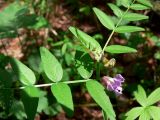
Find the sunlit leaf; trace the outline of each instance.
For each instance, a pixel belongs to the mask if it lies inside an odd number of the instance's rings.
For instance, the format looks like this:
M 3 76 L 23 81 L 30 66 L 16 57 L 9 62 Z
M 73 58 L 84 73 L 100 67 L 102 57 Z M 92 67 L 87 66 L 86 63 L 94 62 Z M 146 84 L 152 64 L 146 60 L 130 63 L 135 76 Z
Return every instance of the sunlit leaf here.
M 140 4 L 132 4 L 130 8 L 134 10 L 143 10 L 150 9 L 150 8 L 144 5 Z
M 134 53 L 138 51 L 136 49 L 125 46 L 119 45 L 109 45 L 111 46 L 107 46 L 105 49 L 106 52 L 117 54 L 124 53 Z
M 150 120 L 151 117 L 150 116 L 148 110 L 148 108 L 147 108 L 143 110 L 139 118 L 139 120 Z
M 143 14 L 133 13 L 128 13 L 130 12 L 126 13 L 123 17 L 123 19 L 130 21 L 136 21 L 141 20 L 148 19 L 148 16 L 142 15 Z
M 121 17 L 123 15 L 123 11 L 115 5 L 111 3 L 109 3 L 108 6 L 112 9 L 114 13 L 117 17 Z
M 67 114 L 68 116 L 72 116 L 73 114 L 74 109 L 73 104 L 72 96 L 70 88 L 67 84 L 63 83 L 56 83 L 58 84 L 54 84 L 51 86 L 51 90 L 56 99 L 57 99 L 58 103 L 60 103 Z
M 133 93 L 135 94 L 134 95 L 137 101 L 138 101 L 140 105 L 145 106 L 146 105 L 147 97 L 145 91 L 142 87 L 142 86 L 139 85 L 138 87 L 138 91 Z
M 126 113 L 127 118 L 125 119 L 128 120 L 134 120 L 139 116 L 140 116 L 142 111 L 143 111 L 144 108 L 142 107 L 135 107 L 133 108 L 129 111 Z
M 147 6 L 152 7 L 153 7 L 153 6 L 150 1 L 151 0 L 137 0 L 138 2 Z
M 108 117 L 109 118 L 112 120 L 115 120 L 115 116 L 116 116 L 111 103 L 108 96 L 106 94 L 104 90 L 106 89 L 101 85 L 101 84 L 94 80 L 93 80 L 86 82 L 86 86 L 89 93 L 99 106 L 104 110 Z
M 62 78 L 63 74 L 63 70 L 61 65 L 53 54 L 47 49 L 43 47 L 40 48 L 40 52 L 42 63 L 43 69 L 46 75 L 51 81 L 56 82 L 60 81 Z
M 104 13 L 104 12 L 99 9 L 94 7 L 93 10 L 95 13 L 99 20 L 102 24 L 104 26 L 110 30 L 113 30 L 115 28 L 114 23 L 111 18 Z
M 160 88 L 158 88 L 155 90 L 148 96 L 147 103 L 148 106 L 153 104 L 159 101 L 160 101 Z
M 133 0 L 119 0 L 123 6 L 127 7 L 127 9 L 130 5 L 132 1 Z
M 154 106 L 149 106 L 148 110 L 150 115 L 153 119 L 154 120 L 160 120 L 160 114 L 156 114 L 159 113 L 160 113 L 160 107 Z
M 115 31 L 115 32 L 122 33 L 136 32 L 140 31 L 144 31 L 144 28 L 139 27 L 135 26 L 120 26 L 116 28 Z

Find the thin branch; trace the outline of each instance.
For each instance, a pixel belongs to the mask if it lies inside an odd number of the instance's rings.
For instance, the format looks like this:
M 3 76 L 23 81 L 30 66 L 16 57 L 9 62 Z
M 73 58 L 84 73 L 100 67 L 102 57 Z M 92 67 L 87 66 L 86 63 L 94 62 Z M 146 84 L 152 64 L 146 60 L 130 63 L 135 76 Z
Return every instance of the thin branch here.
M 130 5 L 130 7 L 129 5 L 126 11 L 125 11 L 120 19 L 113 30 L 112 31 L 108 39 L 103 48 L 98 61 L 100 61 L 104 53 L 105 49 L 110 41 L 115 31 L 115 30 L 119 25 L 123 19 L 123 18 L 129 10 L 131 6 L 136 0 L 134 0 Z

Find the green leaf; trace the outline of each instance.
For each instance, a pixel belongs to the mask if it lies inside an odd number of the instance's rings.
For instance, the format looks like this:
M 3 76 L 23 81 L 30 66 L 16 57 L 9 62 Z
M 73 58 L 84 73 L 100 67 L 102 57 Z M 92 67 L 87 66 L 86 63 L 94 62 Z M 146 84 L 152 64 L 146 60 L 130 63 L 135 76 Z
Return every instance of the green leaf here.
M 72 96 L 70 88 L 67 84 L 63 83 L 56 83 L 58 84 L 54 84 L 51 86 L 51 90 L 56 99 L 57 99 L 58 103 L 60 103 L 67 114 L 68 116 L 72 116 L 73 114 L 74 109 L 73 104 Z
M 35 84 L 36 80 L 36 78 L 32 70 L 30 69 L 25 65 L 18 60 L 14 58 L 11 58 L 10 60 L 12 67 L 18 78 L 23 85 L 28 85 L 26 86 L 31 85 Z
M 43 96 L 44 97 L 40 97 L 38 104 L 37 111 L 38 113 L 42 113 L 42 111 L 46 109 L 48 106 L 48 99 L 47 98 Z
M 133 26 L 120 26 L 116 28 L 115 31 L 115 32 L 122 33 L 136 32 L 139 31 L 144 31 L 144 28 Z
M 145 108 L 142 112 L 139 118 L 139 120 L 150 120 L 151 116 L 150 118 L 150 115 L 148 111 L 148 108 Z
M 124 53 L 134 53 L 138 51 L 136 49 L 125 46 L 119 45 L 109 45 L 111 46 L 107 46 L 105 49 L 106 52 L 117 54 Z
M 28 62 L 30 68 L 35 72 L 39 74 L 42 72 L 42 68 L 40 54 L 38 50 L 36 52 L 29 55 L 28 58 L 27 62 Z
M 138 85 L 138 91 L 133 93 L 135 94 L 134 95 L 139 104 L 143 106 L 146 106 L 147 97 L 145 91 L 142 87 L 143 86 Z
M 143 10 L 150 9 L 150 8 L 144 5 L 140 4 L 132 4 L 130 8 L 134 10 Z
M 106 94 L 104 90 L 106 89 L 101 85 L 101 84 L 94 80 L 93 80 L 86 82 L 86 86 L 89 93 L 99 106 L 104 110 L 108 117 L 109 118 L 112 120 L 116 120 L 115 119 L 116 116 L 111 103 L 108 96 Z
M 96 15 L 102 24 L 104 26 L 110 30 L 113 30 L 115 27 L 114 23 L 111 18 L 104 13 L 104 12 L 99 9 L 95 7 L 94 6 L 93 10 Z
M 36 24 L 34 24 L 33 26 L 29 27 L 37 30 L 44 27 L 48 27 L 49 25 L 48 21 L 42 16 L 38 16 L 40 17 L 37 17 L 37 21 Z
M 106 112 L 103 110 L 102 109 L 103 120 L 108 120 L 108 118 Z
M 157 113 L 160 113 L 160 107 L 153 106 L 149 106 L 148 110 L 150 115 L 153 119 L 154 120 L 160 120 L 160 114 Z
M 128 120 L 135 120 L 140 114 L 141 116 L 141 112 L 142 112 L 144 108 L 142 107 L 135 107 L 133 108 L 129 111 L 126 113 L 127 118 L 125 119 Z
M 91 51 L 94 55 L 96 60 L 98 59 L 100 54 L 101 54 L 102 50 L 102 49 L 99 43 L 93 38 L 87 34 L 78 29 L 74 27 L 70 27 L 69 29 L 74 35 L 76 37 L 80 40 L 83 45 Z
M 108 6 L 112 9 L 114 13 L 117 17 L 121 17 L 123 15 L 123 11 L 118 7 L 115 5 L 111 3 L 109 3 Z
M 130 5 L 132 1 L 133 0 L 119 0 L 122 5 L 128 8 Z
M 62 78 L 63 74 L 63 70 L 61 65 L 53 54 L 47 49 L 43 47 L 40 48 L 40 52 L 42 63 L 43 69 L 46 75 L 51 81 L 56 82 L 60 81 Z
M 147 103 L 148 106 L 153 104 L 159 101 L 160 101 L 160 88 L 158 88 L 155 90 L 148 96 Z
M 40 95 L 40 90 L 37 88 L 33 86 L 27 86 L 23 89 L 29 97 L 40 97 L 41 93 Z
M 126 13 L 123 17 L 123 19 L 130 21 L 136 21 L 141 20 L 148 19 L 148 16 L 142 15 L 143 14 L 133 13 L 128 13 L 130 12 Z
M 19 26 L 18 24 L 20 23 L 16 23 L 17 21 L 18 16 L 21 15 L 25 14 L 27 11 L 27 9 L 26 8 L 21 6 L 16 2 L 14 3 L 13 3 L 8 6 L 4 9 L 2 10 L 4 11 L 0 12 L 0 22 L 1 20 L 0 27 L 0 32 L 2 32 L 10 30 L 14 30 Z
M 36 21 L 36 17 L 37 16 L 28 14 L 29 11 L 27 7 L 19 4 L 18 2 L 15 2 L 11 4 L 5 8 L 4 8 L 2 12 L 0 12 L 0 32 L 16 31 L 18 28 L 25 27 L 29 25 L 33 25 Z
M 153 6 L 149 0 L 137 0 L 138 2 L 145 5 L 149 7 L 153 7 Z
M 39 98 L 37 97 L 31 97 L 24 91 L 22 91 L 22 98 L 21 96 L 22 100 L 26 114 L 27 114 L 27 120 L 34 120 L 37 110 Z
M 93 73 L 94 62 L 93 61 L 89 55 L 90 54 L 86 53 L 80 51 L 76 51 L 75 60 L 76 64 L 75 62 L 76 69 L 77 67 L 78 72 L 81 76 L 82 77 L 85 79 L 87 79 L 91 77 Z

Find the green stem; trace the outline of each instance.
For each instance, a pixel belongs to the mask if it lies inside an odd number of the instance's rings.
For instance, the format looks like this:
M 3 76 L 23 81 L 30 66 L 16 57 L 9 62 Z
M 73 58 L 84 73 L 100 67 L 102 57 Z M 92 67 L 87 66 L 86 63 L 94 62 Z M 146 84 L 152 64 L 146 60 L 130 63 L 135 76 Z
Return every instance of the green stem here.
M 80 80 L 68 81 L 60 82 L 63 83 L 70 84 L 81 83 L 86 82 L 91 80 L 93 79 L 89 79 L 85 80 Z M 51 86 L 54 84 L 57 84 L 58 82 L 54 83 L 42 84 L 37 85 L 33 85 L 33 86 L 38 88 L 42 87 L 46 87 Z M 1 89 L 24 89 L 26 87 L 22 86 L 24 87 L 14 88 L 0 88 Z
M 100 63 L 98 62 L 96 62 L 96 80 L 100 80 Z
M 124 12 L 122 16 L 119 20 L 115 27 L 112 31 L 108 39 L 103 48 L 98 61 L 100 61 L 102 57 L 102 56 L 104 53 L 105 49 L 109 43 L 115 31 L 115 30 L 119 25 L 123 19 L 123 18 L 129 10 L 131 6 L 136 0 L 133 0 L 133 1 L 130 6 L 128 6 L 127 10 Z
M 89 79 L 85 80 L 80 80 L 68 81 L 60 82 L 63 83 L 70 84 L 81 83 L 86 82 L 91 80 L 93 79 Z M 55 83 L 51 83 L 45 84 L 34 85 L 34 87 L 40 88 L 41 87 L 45 87 L 52 86 L 52 84 L 57 84 L 59 82 Z M 18 89 L 24 89 L 26 87 L 21 87 Z

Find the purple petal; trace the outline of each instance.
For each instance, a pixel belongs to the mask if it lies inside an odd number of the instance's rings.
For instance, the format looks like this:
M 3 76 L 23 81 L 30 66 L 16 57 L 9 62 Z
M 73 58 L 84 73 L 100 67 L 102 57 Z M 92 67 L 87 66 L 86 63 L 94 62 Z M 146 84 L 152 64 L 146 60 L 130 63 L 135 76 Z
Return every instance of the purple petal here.
M 112 78 L 114 79 L 114 83 L 112 84 L 119 86 L 121 86 L 122 81 L 119 81 L 118 79 Z
M 124 82 L 125 79 L 123 78 L 121 74 L 117 74 L 114 78 L 122 82 Z

